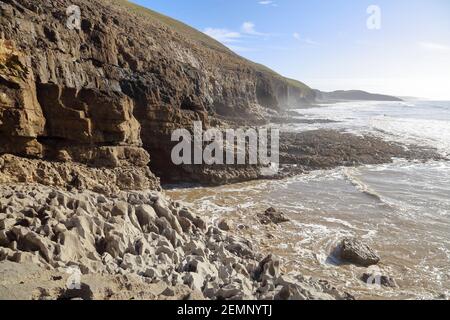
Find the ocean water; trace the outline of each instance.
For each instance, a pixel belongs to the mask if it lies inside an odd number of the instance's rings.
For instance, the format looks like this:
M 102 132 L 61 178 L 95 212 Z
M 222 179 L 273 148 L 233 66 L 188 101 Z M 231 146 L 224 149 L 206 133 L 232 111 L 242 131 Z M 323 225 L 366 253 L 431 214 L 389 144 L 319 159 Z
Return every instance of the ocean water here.
M 238 232 L 255 240 L 264 251 L 277 253 L 282 259 L 286 270 L 298 270 L 309 276 L 328 280 L 336 286 L 355 294 L 358 298 L 421 299 L 450 299 L 450 162 L 410 162 L 400 159 L 391 164 L 319 171 L 279 181 L 257 181 L 213 188 L 174 189 L 168 192 L 174 199 L 183 200 L 190 203 L 214 221 L 226 217 L 241 227 Z M 389 140 L 435 147 L 443 155 L 450 156 L 450 102 L 417 101 L 413 102 L 359 102 L 331 104 L 316 108 L 298 110 L 300 119 L 329 119 L 337 122 L 322 124 L 300 124 L 285 126 L 283 130 L 304 131 L 324 128 L 343 130 L 358 134 L 373 134 Z M 400 288 L 392 289 L 369 286 L 360 280 L 365 268 L 339 264 L 331 254 L 338 241 L 346 236 L 356 236 L 363 239 L 380 253 L 383 262 L 379 265 L 382 273 L 395 279 Z M 257 212 L 264 212 L 270 205 L 287 213 L 292 219 L 292 223 L 279 226 L 260 226 L 252 221 Z

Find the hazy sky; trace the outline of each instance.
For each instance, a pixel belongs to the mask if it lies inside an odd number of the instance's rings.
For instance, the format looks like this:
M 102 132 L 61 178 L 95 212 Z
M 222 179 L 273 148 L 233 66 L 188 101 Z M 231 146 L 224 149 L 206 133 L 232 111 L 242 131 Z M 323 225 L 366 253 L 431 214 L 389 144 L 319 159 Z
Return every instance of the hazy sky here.
M 450 0 L 238 0 L 132 0 L 135 2 L 182 21 L 214 37 L 244 57 L 266 65 L 286 76 L 300 80 L 315 88 L 328 91 L 340 89 L 359 89 L 388 94 L 450 100 Z M 366 22 L 370 18 L 371 26 L 377 26 L 377 17 L 367 12 L 370 5 L 376 5 L 380 10 L 380 29 L 369 29 Z

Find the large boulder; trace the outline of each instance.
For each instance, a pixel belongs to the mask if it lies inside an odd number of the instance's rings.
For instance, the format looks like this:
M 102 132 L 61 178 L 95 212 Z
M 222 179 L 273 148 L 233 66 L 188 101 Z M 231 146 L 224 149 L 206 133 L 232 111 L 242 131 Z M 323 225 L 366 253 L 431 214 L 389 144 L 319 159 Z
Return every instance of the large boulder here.
M 339 249 L 339 257 L 343 262 L 347 262 L 353 264 L 365 267 L 378 264 L 380 262 L 380 258 L 378 254 L 371 248 L 367 245 L 357 239 L 353 238 L 346 238 L 342 240 Z

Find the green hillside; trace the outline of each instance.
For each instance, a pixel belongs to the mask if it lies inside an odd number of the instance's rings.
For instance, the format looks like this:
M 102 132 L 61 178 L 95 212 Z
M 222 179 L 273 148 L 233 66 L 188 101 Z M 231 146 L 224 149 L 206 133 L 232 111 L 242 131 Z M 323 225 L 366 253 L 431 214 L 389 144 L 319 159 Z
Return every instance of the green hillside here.
M 305 84 L 297 80 L 286 78 L 269 68 L 261 64 L 249 61 L 233 52 L 221 43 L 196 29 L 185 24 L 179 21 L 144 7 L 138 5 L 126 0 L 110 0 L 112 2 L 124 7 L 134 13 L 157 21 L 165 25 L 193 41 L 212 49 L 227 53 L 235 56 L 249 63 L 258 71 L 269 75 L 284 81 L 292 87 L 297 88 L 308 94 L 312 93 L 314 91 Z

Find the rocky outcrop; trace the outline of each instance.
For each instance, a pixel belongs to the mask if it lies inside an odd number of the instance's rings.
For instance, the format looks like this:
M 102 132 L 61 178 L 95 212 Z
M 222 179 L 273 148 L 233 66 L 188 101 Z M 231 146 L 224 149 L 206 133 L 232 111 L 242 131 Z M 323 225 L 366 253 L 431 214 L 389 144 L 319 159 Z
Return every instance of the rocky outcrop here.
M 204 299 L 347 299 L 352 297 L 335 289 L 328 283 L 305 278 L 298 274 L 284 275 L 281 271 L 281 263 L 274 255 L 263 258 L 249 241 L 222 231 L 198 216 L 181 204 L 170 201 L 161 193 L 152 191 L 120 192 L 111 197 L 88 191 L 68 191 L 40 185 L 11 185 L 0 185 L 0 272 L 11 275 L 11 262 L 18 264 L 19 275 L 1 279 L 0 298 L 14 298 L 16 291 L 21 299 L 56 299 L 60 298 L 99 299 L 121 299 L 132 296 L 137 299 L 167 298 L 183 292 L 193 298 Z M 79 271 L 79 289 L 74 290 L 60 281 L 68 278 L 60 276 L 74 269 Z M 39 268 L 56 280 L 53 285 L 47 279 L 29 277 L 30 273 L 36 274 Z M 139 293 L 134 290 L 145 287 L 147 294 Z M 100 293 L 110 292 L 109 297 Z M 17 283 L 13 279 L 20 280 L 22 284 Z
M 96 161 L 103 159 L 104 164 L 108 161 L 114 162 L 116 161 L 121 165 L 114 167 L 106 167 L 98 168 L 75 163 L 70 161 L 70 156 L 66 153 L 61 154 L 66 158 L 66 161 L 50 162 L 42 160 L 30 159 L 22 158 L 10 155 L 0 156 L 0 184 L 22 183 L 31 184 L 36 183 L 49 186 L 57 187 L 63 190 L 89 190 L 108 195 L 112 195 L 116 194 L 122 190 L 158 190 L 160 187 L 159 180 L 148 168 L 145 161 L 138 165 L 141 158 L 148 159 L 146 152 L 140 149 L 101 148 L 95 151 L 99 156 L 92 155 L 90 151 L 84 155 L 85 158 L 90 157 Z M 133 164 L 128 161 L 134 157 L 139 160 Z M 129 155 L 130 151 L 134 151 L 136 155 Z
M 141 148 L 140 126 L 133 114 L 133 101 L 123 93 L 103 92 L 96 89 L 75 89 L 52 84 L 40 84 L 35 81 L 34 74 L 29 57 L 27 58 L 15 47 L 14 42 L 0 40 L 0 94 L 2 98 L 0 102 L 0 154 L 9 153 L 21 156 L 68 162 L 72 161 L 100 168 L 121 168 L 134 165 L 138 170 L 149 163 L 149 155 Z
M 264 67 L 250 62 L 238 56 L 211 38 L 177 21 L 122 0 L 53 0 L 37 2 L 33 0 L 9 0 L 0 2 L 0 38 L 5 40 L 0 41 L 0 152 L 30 157 L 38 157 L 52 160 L 57 159 L 60 153 L 69 153 L 72 160 L 95 166 L 102 159 L 77 159 L 79 148 L 92 155 L 97 147 L 143 147 L 151 156 L 151 168 L 159 176 L 175 180 L 181 177 L 214 183 L 222 179 L 227 182 L 258 177 L 254 169 L 212 168 L 205 166 L 173 166 L 169 155 L 174 145 L 170 138 L 173 130 L 180 127 L 191 128 L 193 121 L 201 121 L 205 128 L 226 122 L 239 123 L 244 120 L 253 123 L 264 123 L 266 116 L 291 103 L 305 103 L 314 99 L 314 93 L 302 83 L 287 79 Z M 77 5 L 81 12 L 80 30 L 67 28 L 67 7 Z
M 401 158 L 411 160 L 437 160 L 442 158 L 435 149 L 412 145 L 404 145 L 394 142 L 385 141 L 378 137 L 371 135 L 355 135 L 344 131 L 326 130 L 318 130 L 297 133 L 289 132 L 282 132 L 280 139 L 280 155 L 281 175 L 285 170 L 287 174 L 296 174 L 313 170 L 321 170 L 330 169 L 342 166 L 356 166 L 370 164 L 372 165 L 379 164 L 391 163 L 394 158 Z
M 34 75 L 30 69 L 30 62 L 28 58 L 17 50 L 12 40 L 9 41 L 0 38 L 0 154 L 8 152 L 20 155 L 33 156 L 38 156 L 42 155 L 43 149 L 41 144 L 37 141 L 37 137 L 43 134 L 45 125 L 45 119 L 37 99 L 35 80 Z

